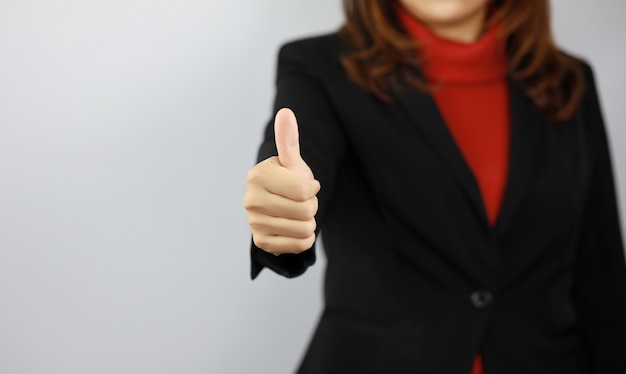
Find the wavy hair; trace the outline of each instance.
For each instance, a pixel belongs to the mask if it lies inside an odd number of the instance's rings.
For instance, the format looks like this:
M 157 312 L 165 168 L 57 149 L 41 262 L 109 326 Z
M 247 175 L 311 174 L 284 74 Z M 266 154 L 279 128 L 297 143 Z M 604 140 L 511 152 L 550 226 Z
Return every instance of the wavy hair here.
M 520 82 L 535 105 L 547 119 L 558 122 L 570 119 L 576 115 L 584 93 L 584 79 L 580 61 L 559 51 L 555 45 L 550 26 L 549 0 L 492 0 L 493 12 L 488 16 L 487 25 L 497 21 L 502 24 L 499 37 L 506 41 L 509 75 L 515 80 Z M 339 33 L 348 48 L 341 57 L 341 62 L 350 79 L 367 91 L 387 102 L 393 101 L 392 92 L 400 75 L 405 76 L 410 84 L 421 90 L 428 91 L 431 87 L 411 72 L 420 67 L 419 45 L 405 31 L 398 20 L 394 8 L 394 0 L 343 0 L 345 21 Z

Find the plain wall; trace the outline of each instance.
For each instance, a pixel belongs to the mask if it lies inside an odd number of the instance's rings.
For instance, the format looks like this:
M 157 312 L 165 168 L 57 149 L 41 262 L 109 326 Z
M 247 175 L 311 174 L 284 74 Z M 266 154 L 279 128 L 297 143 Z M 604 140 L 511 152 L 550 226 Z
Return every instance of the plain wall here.
M 0 374 L 79 374 L 242 373 L 272 374 L 292 372 L 301 357 L 321 307 L 321 281 L 324 259 L 299 279 L 287 280 L 265 270 L 255 282 L 249 280 L 248 246 L 250 237 L 242 204 L 246 172 L 253 164 L 263 125 L 270 118 L 277 47 L 286 40 L 336 29 L 341 20 L 339 0 L 305 1 L 281 0 L 130 0 L 88 1 L 0 0 Z M 554 1 L 556 38 L 570 51 L 588 58 L 595 67 L 613 147 L 622 211 L 626 208 L 626 149 L 618 147 L 626 141 L 626 106 L 623 101 L 626 54 L 626 3 L 622 0 Z

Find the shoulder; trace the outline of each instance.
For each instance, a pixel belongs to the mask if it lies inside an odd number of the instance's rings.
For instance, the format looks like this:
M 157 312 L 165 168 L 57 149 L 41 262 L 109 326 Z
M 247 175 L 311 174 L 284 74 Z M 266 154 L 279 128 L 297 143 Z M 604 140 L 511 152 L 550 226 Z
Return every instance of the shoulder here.
M 326 57 L 336 55 L 340 52 L 342 42 L 338 32 L 335 32 L 299 39 L 289 41 L 282 45 L 280 49 L 279 55 L 289 55 L 304 56 L 314 58 Z
M 591 64 L 585 59 L 569 52 L 570 51 L 559 50 L 559 51 L 563 57 L 574 61 L 575 65 L 578 69 L 579 79 L 582 79 L 583 83 L 583 92 L 579 108 L 579 112 L 586 119 L 592 119 L 594 123 L 601 119 L 600 107 L 598 90 L 594 70 Z
M 594 70 L 591 64 L 583 58 L 565 55 L 570 58 L 573 58 L 578 64 L 583 81 L 583 91 L 581 101 L 579 105 L 578 115 L 579 121 L 586 145 L 586 147 L 589 151 L 589 156 L 593 159 L 599 154 L 607 152 L 607 133 L 602 111 Z
M 599 106 L 599 102 L 597 85 L 594 70 L 591 64 L 585 61 L 581 60 L 581 68 L 582 68 L 585 86 L 584 100 L 586 105 Z
M 578 66 L 582 75 L 585 87 L 585 95 L 584 95 L 586 99 L 593 98 L 596 96 L 596 82 L 595 77 L 594 70 L 591 64 L 585 59 L 579 56 L 570 53 L 569 51 L 559 50 L 560 53 L 566 58 L 574 61 Z
M 602 121 L 602 115 L 601 113 L 599 96 L 595 74 L 592 65 L 584 59 L 576 58 L 580 67 L 584 84 L 584 90 L 581 105 L 581 111 L 584 117 L 593 119 L 594 122 Z
M 279 69 L 297 68 L 304 69 L 310 72 L 318 72 L 326 74 L 332 71 L 340 71 L 340 57 L 343 43 L 341 38 L 337 32 L 330 33 L 289 41 L 281 46 L 278 55 L 278 61 Z

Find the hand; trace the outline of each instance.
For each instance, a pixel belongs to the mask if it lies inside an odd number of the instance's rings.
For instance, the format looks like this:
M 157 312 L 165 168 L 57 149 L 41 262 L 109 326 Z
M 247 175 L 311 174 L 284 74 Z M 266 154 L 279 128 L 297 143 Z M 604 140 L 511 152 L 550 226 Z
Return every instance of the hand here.
M 300 155 L 297 121 L 293 112 L 289 109 L 283 108 L 275 116 L 275 141 L 278 153 L 278 157 L 271 157 L 259 163 L 248 172 L 246 191 L 243 204 L 248 213 L 248 220 L 255 245 L 265 251 L 276 255 L 288 253 L 300 253 L 312 247 L 315 240 L 316 223 L 315 218 L 318 208 L 317 194 L 320 188 L 319 182 L 315 179 L 311 170 Z

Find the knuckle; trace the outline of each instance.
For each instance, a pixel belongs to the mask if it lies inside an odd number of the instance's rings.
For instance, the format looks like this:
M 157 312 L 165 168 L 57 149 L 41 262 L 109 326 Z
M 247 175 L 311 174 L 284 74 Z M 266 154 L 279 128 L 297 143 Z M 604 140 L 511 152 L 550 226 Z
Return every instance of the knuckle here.
M 251 191 L 246 191 L 246 192 L 243 199 L 243 207 L 247 210 L 253 209 L 255 206 L 255 200 L 250 192 Z
M 317 213 L 318 207 L 316 198 L 315 200 L 311 200 L 304 203 L 303 206 L 303 217 L 308 220 L 310 220 L 314 218 Z
M 294 189 L 294 197 L 299 201 L 305 201 L 310 198 L 309 193 L 310 195 L 309 190 L 306 184 L 304 183 L 299 183 Z
M 317 198 L 318 197 L 314 197 L 311 202 L 312 207 L 311 208 L 311 216 L 312 218 L 316 215 L 319 208 L 319 202 Z
M 249 219 L 249 226 L 251 230 L 253 233 L 262 231 L 265 227 L 265 225 L 257 219 Z
M 254 185 L 249 185 L 244 195 L 243 201 L 243 205 L 245 209 L 249 211 L 267 208 L 272 202 L 271 198 L 271 194 L 262 188 L 258 186 Z
M 294 245 L 294 253 L 299 254 L 304 252 L 310 248 L 311 247 L 307 246 L 305 241 L 299 240 Z
M 247 191 L 244 196 L 243 203 L 244 208 L 249 211 L 251 211 L 257 209 L 262 208 L 265 200 L 261 197 L 263 196 L 258 193 L 259 192 Z
M 248 184 L 256 184 L 258 181 L 260 177 L 259 164 L 248 171 L 246 178 Z
M 298 229 L 298 237 L 302 239 L 308 239 L 315 233 L 316 225 L 315 220 L 307 220 L 309 221 L 304 221 L 300 222 Z
M 272 175 L 272 173 L 276 170 L 276 166 L 272 159 L 273 157 L 262 161 L 257 164 L 248 171 L 246 177 L 247 183 L 250 185 L 263 185 L 267 179 L 268 174 Z
M 309 238 L 312 232 L 310 229 L 311 226 L 309 222 L 300 222 L 297 227 L 295 231 L 295 237 L 299 239 L 304 239 Z
M 310 237 L 306 239 L 298 240 L 294 245 L 294 249 L 295 253 L 299 254 L 311 249 L 315 241 L 315 235 L 311 235 Z
M 256 246 L 261 249 L 267 252 L 271 252 L 272 251 L 272 247 L 270 241 L 268 237 L 263 235 L 256 235 L 258 236 L 253 236 L 253 241 Z

